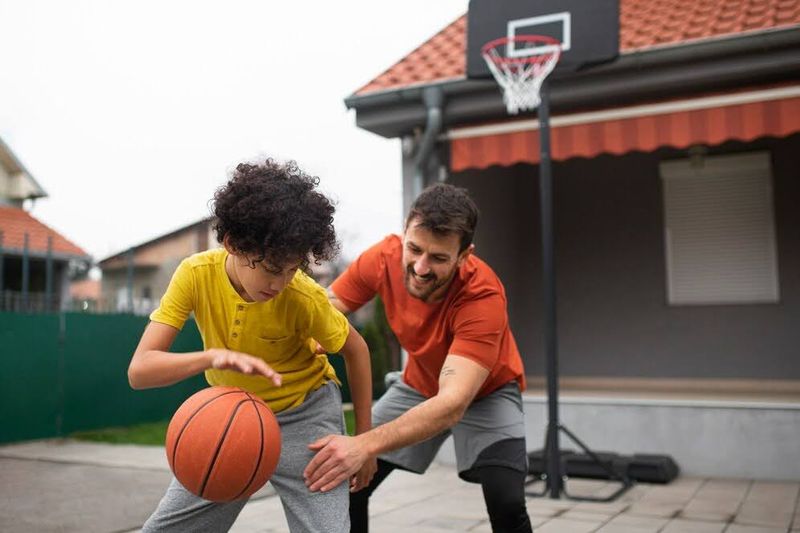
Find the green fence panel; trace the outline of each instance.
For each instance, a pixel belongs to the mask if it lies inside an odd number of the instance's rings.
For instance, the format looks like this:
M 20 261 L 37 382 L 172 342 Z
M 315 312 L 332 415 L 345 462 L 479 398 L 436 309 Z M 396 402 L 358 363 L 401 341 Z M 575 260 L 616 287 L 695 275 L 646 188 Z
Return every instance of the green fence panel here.
M 347 378 L 346 367 L 344 357 L 338 354 L 329 354 L 328 359 L 335 371 L 339 380 L 342 384 L 341 390 L 343 402 L 352 402 L 349 385 Z
M 58 317 L 0 312 L 0 443 L 54 436 L 58 429 L 60 384 L 59 377 L 58 342 L 59 326 Z
M 168 419 L 185 398 L 207 385 L 203 376 L 199 375 L 169 387 L 139 391 L 131 390 L 127 380 L 127 368 L 130 358 L 147 323 L 147 318 L 128 315 L 101 315 L 76 313 L 27 315 L 15 313 L 0 313 L 0 356 L 3 364 L 0 373 L 0 442 L 6 442 L 64 436 L 76 431 L 134 424 Z M 194 321 L 188 321 L 172 346 L 176 352 L 202 350 L 202 342 Z
M 95 315 L 71 313 L 66 315 L 66 329 L 68 333 L 64 345 L 65 377 L 64 433 L 69 433 L 80 430 L 119 426 L 169 419 L 177 407 L 191 394 L 206 386 L 205 378 L 200 375 L 168 387 L 135 391 L 130 388 L 127 378 L 127 366 L 148 321 L 146 317 L 127 315 Z M 194 322 L 189 320 L 171 348 L 177 352 L 202 350 L 202 342 Z
M 208 385 L 202 374 L 169 387 L 135 391 L 127 383 L 127 366 L 148 321 L 146 317 L 127 315 L 71 313 L 30 315 L 2 312 L 0 320 L 0 443 L 63 436 L 79 431 L 167 420 L 187 397 Z M 189 320 L 173 344 L 172 351 L 183 352 L 202 350 L 202 340 L 194 321 Z M 351 401 L 344 360 L 341 355 L 328 355 L 343 385 L 342 393 L 344 402 Z

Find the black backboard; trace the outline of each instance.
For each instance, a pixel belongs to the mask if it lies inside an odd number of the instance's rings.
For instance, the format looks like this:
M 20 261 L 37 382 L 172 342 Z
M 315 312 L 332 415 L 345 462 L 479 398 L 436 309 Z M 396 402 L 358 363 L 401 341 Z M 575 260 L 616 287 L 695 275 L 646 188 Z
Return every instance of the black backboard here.
M 562 43 L 562 51 L 557 70 L 572 69 L 613 60 L 619 54 L 619 0 L 471 0 L 469 6 L 467 34 L 467 76 L 474 78 L 489 78 L 491 74 L 481 55 L 481 48 L 488 42 L 501 37 L 520 35 L 544 35 L 554 38 Z M 510 51 L 524 55 L 524 51 Z

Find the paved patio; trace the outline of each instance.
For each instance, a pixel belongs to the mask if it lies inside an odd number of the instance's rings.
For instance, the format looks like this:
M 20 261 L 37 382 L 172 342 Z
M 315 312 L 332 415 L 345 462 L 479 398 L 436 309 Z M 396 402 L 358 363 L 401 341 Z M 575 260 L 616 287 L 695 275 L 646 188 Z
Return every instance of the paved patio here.
M 156 447 L 102 445 L 65 441 L 41 441 L 0 447 L 0 531 L 29 532 L 136 532 L 161 496 L 169 476 L 163 449 Z M 528 509 L 537 533 L 651 533 L 777 533 L 800 532 L 800 482 L 776 482 L 682 477 L 668 485 L 638 484 L 615 502 L 605 504 L 535 498 L 528 499 Z M 491 532 L 479 486 L 461 482 L 452 467 L 436 463 L 424 477 L 395 471 L 375 494 L 371 505 L 372 531 L 430 533 L 452 531 Z M 279 499 L 267 488 L 249 502 L 233 527 L 232 532 L 288 532 Z M 582 495 L 602 495 L 614 490 L 616 485 L 600 481 L 569 480 L 569 492 Z

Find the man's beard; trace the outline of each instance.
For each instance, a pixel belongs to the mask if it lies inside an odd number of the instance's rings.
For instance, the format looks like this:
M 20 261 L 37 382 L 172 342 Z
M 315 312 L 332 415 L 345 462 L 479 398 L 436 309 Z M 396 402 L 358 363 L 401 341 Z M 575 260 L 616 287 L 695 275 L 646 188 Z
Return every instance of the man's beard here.
M 421 300 L 426 303 L 434 293 L 449 282 L 453 278 L 452 273 L 443 279 L 438 279 L 434 274 L 430 273 L 424 276 L 415 276 L 413 265 L 407 265 L 404 280 L 406 288 L 409 293 L 413 297 Z M 419 292 L 412 288 L 412 277 L 427 282 L 425 287 Z

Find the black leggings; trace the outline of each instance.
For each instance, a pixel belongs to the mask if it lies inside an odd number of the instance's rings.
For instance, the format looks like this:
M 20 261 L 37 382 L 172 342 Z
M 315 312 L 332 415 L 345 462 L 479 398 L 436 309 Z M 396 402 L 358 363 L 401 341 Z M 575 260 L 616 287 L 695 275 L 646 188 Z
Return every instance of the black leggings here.
M 525 474 L 514 469 L 501 466 L 479 466 L 473 470 L 480 481 L 492 527 L 493 533 L 531 533 L 532 529 L 526 509 L 524 491 Z M 350 494 L 350 507 L 351 533 L 368 533 L 368 509 L 369 497 L 380 484 L 397 466 L 391 463 L 378 459 L 378 469 L 369 486 L 358 492 Z

